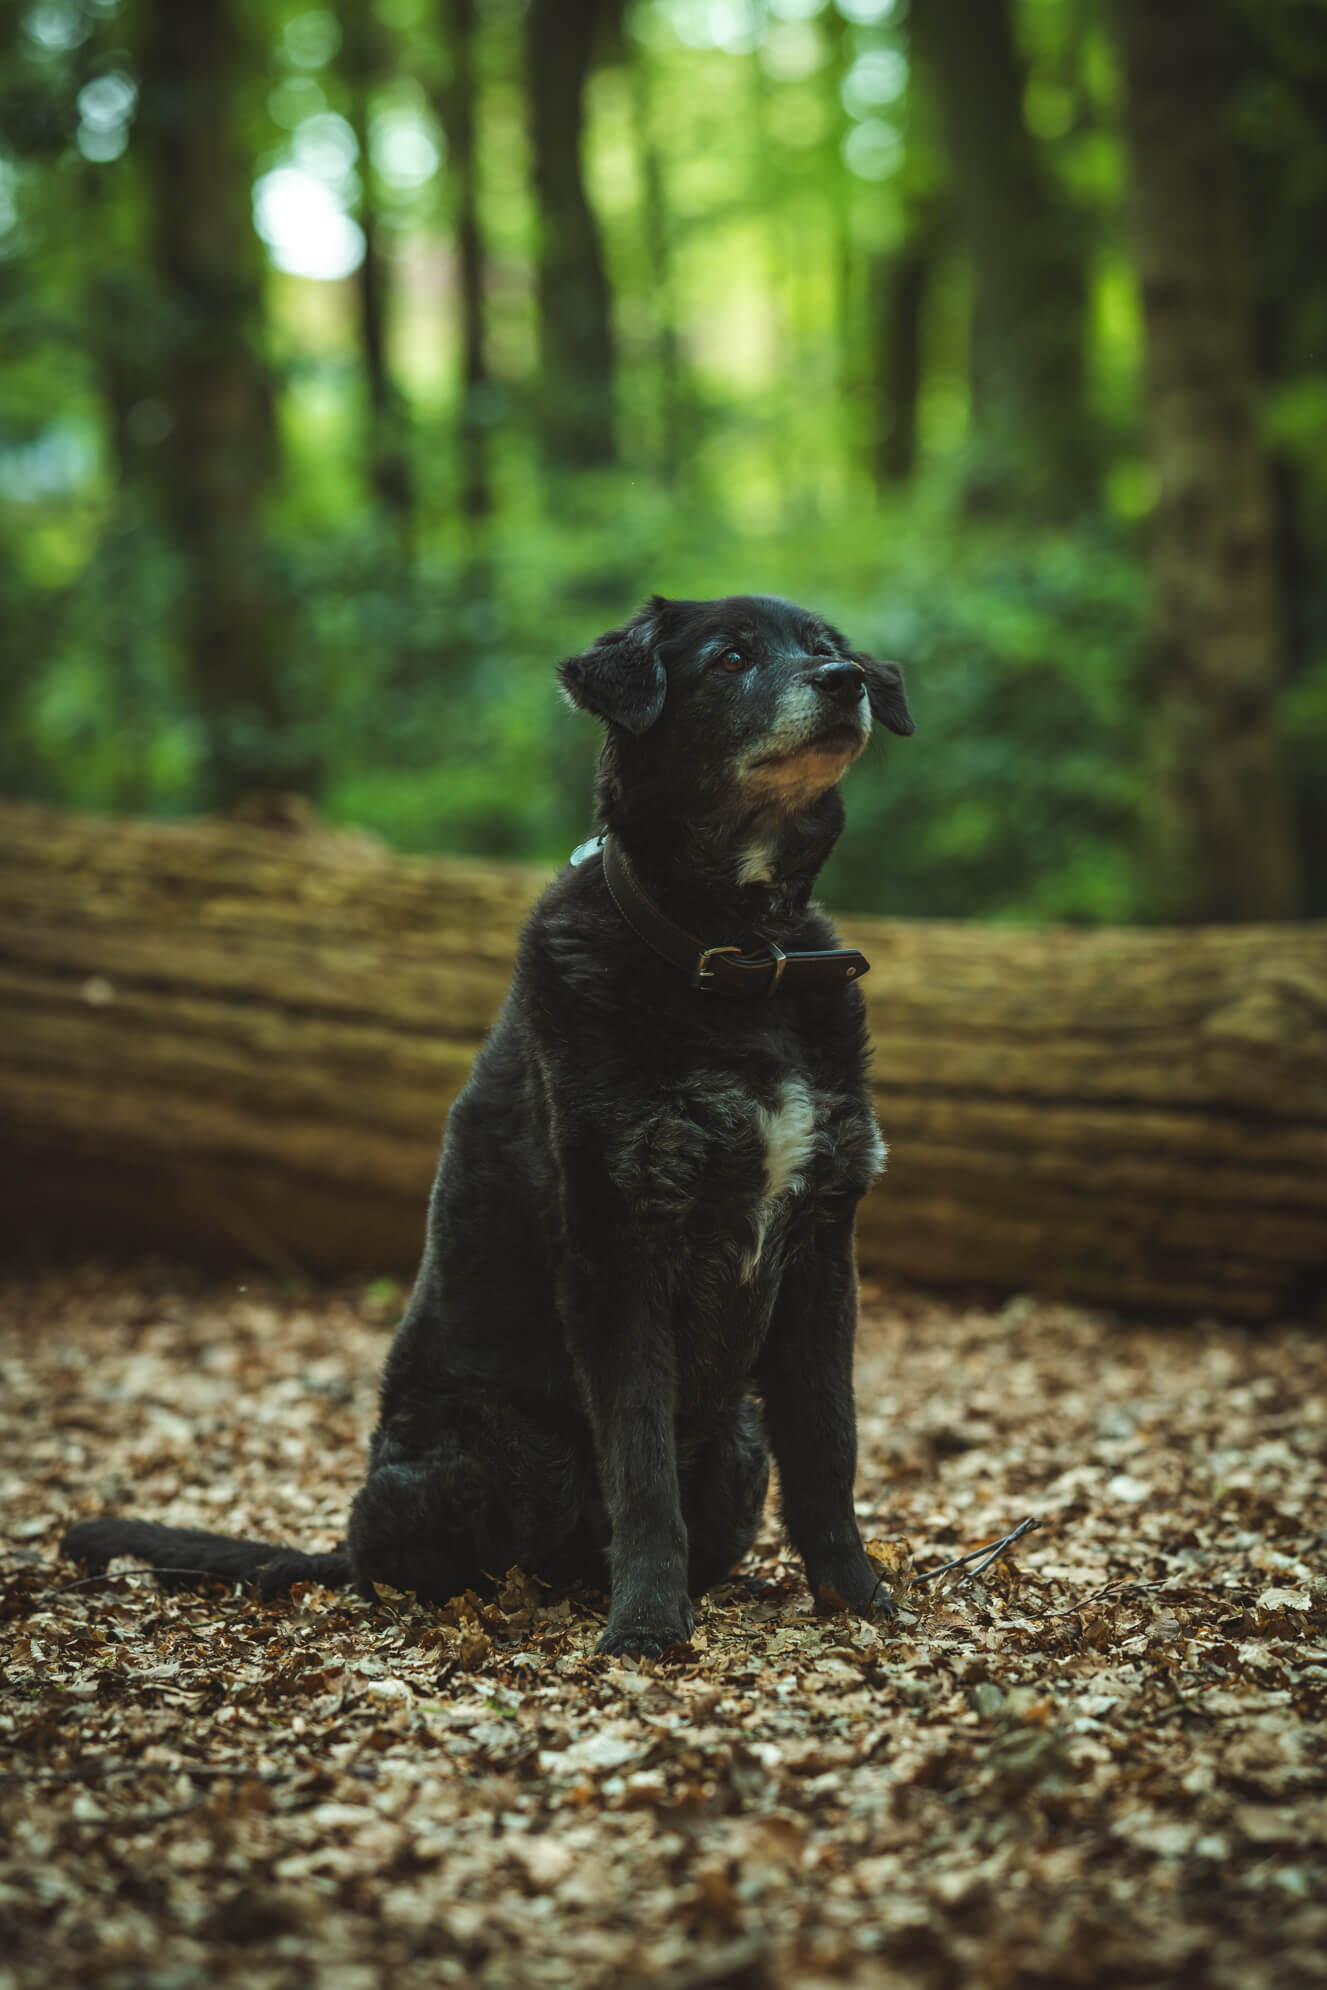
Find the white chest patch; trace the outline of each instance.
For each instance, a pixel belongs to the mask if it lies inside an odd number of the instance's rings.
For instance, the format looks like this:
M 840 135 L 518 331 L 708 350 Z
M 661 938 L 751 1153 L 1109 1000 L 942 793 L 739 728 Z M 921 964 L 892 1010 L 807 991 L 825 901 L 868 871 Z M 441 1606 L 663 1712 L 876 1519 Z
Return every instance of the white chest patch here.
M 743 885 L 772 881 L 775 846 L 770 842 L 755 840 L 742 851 L 737 870 L 737 882 Z
M 765 1189 L 754 1213 L 754 1239 L 743 1259 L 743 1276 L 749 1279 L 757 1270 L 771 1220 L 781 1197 L 796 1192 L 803 1186 L 803 1171 L 812 1155 L 815 1138 L 815 1106 L 804 1080 L 787 1077 L 780 1082 L 778 1101 L 774 1107 L 756 1106 L 754 1110 L 765 1153 Z
M 814 1104 L 805 1082 L 798 1077 L 781 1080 L 779 1102 L 773 1109 L 758 1106 L 755 1111 L 765 1145 L 766 1199 L 774 1200 L 794 1186 L 800 1186 L 800 1173 L 811 1156 L 814 1140 Z

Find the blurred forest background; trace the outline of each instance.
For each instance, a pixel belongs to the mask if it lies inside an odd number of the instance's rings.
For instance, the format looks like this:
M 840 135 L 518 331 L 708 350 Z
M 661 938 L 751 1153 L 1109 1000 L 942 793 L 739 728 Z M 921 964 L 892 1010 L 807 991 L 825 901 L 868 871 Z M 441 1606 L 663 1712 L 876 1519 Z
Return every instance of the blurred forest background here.
M 228 807 L 259 790 L 305 792 L 331 820 L 370 826 L 399 847 L 559 859 L 585 831 L 594 740 L 556 698 L 551 666 L 654 592 L 771 591 L 805 600 L 908 669 L 919 738 L 862 766 L 825 896 L 844 910 L 1082 920 L 1278 918 L 1327 913 L 1327 5 L 1321 0 L 341 0 L 0 0 L 0 787 L 15 797 L 150 816 Z

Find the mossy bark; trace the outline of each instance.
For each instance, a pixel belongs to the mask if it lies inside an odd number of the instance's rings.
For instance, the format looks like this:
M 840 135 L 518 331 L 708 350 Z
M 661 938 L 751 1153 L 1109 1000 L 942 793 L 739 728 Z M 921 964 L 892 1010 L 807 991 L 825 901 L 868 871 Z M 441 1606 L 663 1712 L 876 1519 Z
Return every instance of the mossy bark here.
M 1163 916 L 1197 920 L 1287 918 L 1301 907 L 1301 889 L 1288 764 L 1280 729 L 1279 705 L 1287 679 L 1287 647 L 1270 456 L 1260 431 L 1260 393 L 1255 360 L 1255 273 L 1234 112 L 1243 77 L 1236 9 L 1199 0 L 1112 0 L 1111 15 L 1126 74 L 1125 124 L 1132 164 L 1134 241 L 1144 319 L 1146 399 L 1158 497 L 1151 525 L 1152 602 L 1144 689 L 1155 714 L 1155 828 L 1159 854 L 1156 899 Z

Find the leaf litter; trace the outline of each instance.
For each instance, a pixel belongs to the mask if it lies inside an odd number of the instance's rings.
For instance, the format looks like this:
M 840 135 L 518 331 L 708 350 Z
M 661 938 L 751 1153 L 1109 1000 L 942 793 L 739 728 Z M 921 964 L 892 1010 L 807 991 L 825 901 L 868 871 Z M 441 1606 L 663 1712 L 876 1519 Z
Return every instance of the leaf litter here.
M 1172 1984 L 1274 1990 L 1327 1982 L 1327 1347 L 1309 1328 L 1148 1327 L 1022 1297 L 995 1308 L 867 1288 L 859 1357 L 859 1516 L 883 1581 L 902 1606 L 897 1627 L 816 1613 L 771 1514 L 741 1576 L 698 1606 L 695 1642 L 652 1663 L 595 1657 L 605 1598 L 593 1591 L 550 1592 L 517 1569 L 440 1610 L 387 1591 L 374 1604 L 307 1586 L 268 1606 L 238 1592 L 166 1593 L 126 1562 L 91 1582 L 55 1557 L 63 1527 L 103 1508 L 332 1548 L 357 1483 L 395 1298 L 382 1284 L 295 1295 L 152 1263 L 127 1268 L 91 1263 L 0 1283 L 3 1561 L 0 1571 L 0 1989 L 186 1990 L 207 1984 L 364 1990 L 440 1985 L 886 1990 Z

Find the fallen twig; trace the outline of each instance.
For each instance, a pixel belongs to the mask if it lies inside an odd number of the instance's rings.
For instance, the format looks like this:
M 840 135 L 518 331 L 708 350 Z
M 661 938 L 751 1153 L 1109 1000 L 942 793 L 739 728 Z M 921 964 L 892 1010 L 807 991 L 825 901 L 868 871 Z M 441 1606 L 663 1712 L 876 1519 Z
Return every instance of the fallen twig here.
M 1010 1533 L 994 1544 L 988 1543 L 931 1570 L 916 1575 L 912 1578 L 914 1585 L 927 1582 L 953 1569 L 975 1563 L 960 1580 L 966 1583 L 990 1566 L 1018 1540 L 1041 1524 L 1035 1517 L 1029 1517 Z

